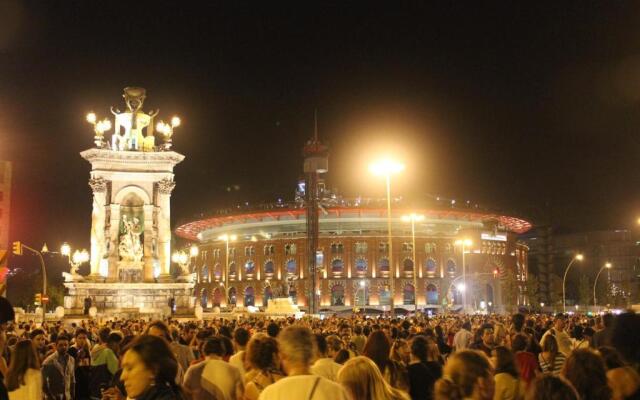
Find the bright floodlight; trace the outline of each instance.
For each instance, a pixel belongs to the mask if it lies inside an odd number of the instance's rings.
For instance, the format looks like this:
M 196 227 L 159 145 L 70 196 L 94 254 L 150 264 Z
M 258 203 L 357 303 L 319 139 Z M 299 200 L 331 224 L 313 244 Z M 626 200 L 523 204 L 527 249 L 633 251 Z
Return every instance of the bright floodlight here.
M 65 242 L 66 243 L 63 243 L 60 249 L 60 252 L 62 255 L 69 256 L 71 252 L 71 248 L 69 244 Z
M 410 221 L 418 222 L 424 220 L 424 215 L 413 213 L 409 214 L 411 215 L 405 215 L 401 217 L 403 222 L 412 222 Z
M 377 162 L 373 163 L 369 166 L 369 170 L 375 175 L 385 175 L 385 176 L 397 173 L 403 171 L 405 166 L 401 163 L 388 159 L 384 159 Z
M 466 285 L 463 283 L 461 283 L 456 286 L 459 292 L 464 292 L 466 289 Z
M 94 124 L 96 121 L 96 114 L 92 112 L 91 112 L 87 114 L 86 117 L 87 122 Z
M 171 123 L 172 127 L 178 127 L 181 123 L 181 121 L 179 117 L 175 116 L 171 119 Z
M 218 237 L 218 240 L 225 241 L 234 241 L 238 238 L 236 237 L 238 236 L 234 235 L 223 234 Z
M 197 245 L 196 246 L 195 244 L 190 247 L 190 253 L 191 257 L 197 257 L 199 253 L 199 249 Z
M 612 266 L 612 264 L 610 262 L 606 262 L 608 263 L 605 263 L 605 267 L 607 268 L 611 268 Z
M 360 283 L 359 282 L 361 288 L 364 288 L 365 286 L 365 281 L 363 280 L 361 280 Z
M 583 254 L 577 254 L 575 257 L 576 260 L 581 261 L 585 258 L 584 257 Z

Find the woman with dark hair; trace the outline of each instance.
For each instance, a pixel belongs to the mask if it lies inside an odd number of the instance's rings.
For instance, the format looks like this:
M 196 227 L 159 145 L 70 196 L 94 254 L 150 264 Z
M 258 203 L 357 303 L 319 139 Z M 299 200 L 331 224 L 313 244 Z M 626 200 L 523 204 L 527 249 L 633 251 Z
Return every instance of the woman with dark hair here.
M 631 366 L 625 363 L 618 351 L 612 347 L 605 346 L 598 349 L 603 358 L 607 371 L 606 373 L 609 385 L 612 391 L 612 399 L 616 400 L 629 399 L 636 399 L 640 398 L 640 374 Z
M 439 352 L 437 344 L 423 336 L 419 335 L 414 337 L 411 342 L 410 362 L 408 367 L 409 387 L 409 394 L 413 400 L 417 400 L 432 399 L 435 382 L 442 376 L 442 367 L 439 361 Z
M 33 400 L 42 399 L 42 376 L 37 355 L 33 346 L 31 340 L 22 340 L 16 344 L 5 380 L 10 400 Z
M 513 354 L 510 350 L 503 346 L 498 346 L 492 350 L 492 359 L 494 367 L 495 392 L 494 396 L 494 400 L 511 400 L 520 399 L 524 391 L 520 386 L 519 375 Z
M 256 400 L 264 388 L 284 377 L 284 373 L 279 369 L 278 346 L 276 339 L 264 334 L 258 334 L 251 339 L 248 344 L 247 349 L 246 361 L 251 370 L 245 376 L 246 383 L 244 396 L 246 400 Z
M 454 353 L 448 359 L 444 369 L 444 376 L 436 382 L 435 389 L 435 400 L 461 400 L 465 399 L 486 400 L 492 400 L 494 395 L 494 383 L 492 369 L 488 359 L 483 352 L 474 350 L 462 350 Z
M 526 334 L 519 333 L 514 336 L 512 340 L 512 350 L 515 354 L 515 361 L 517 368 L 520 372 L 520 377 L 525 383 L 527 388 L 539 371 L 538 361 L 535 355 L 531 352 L 527 351 L 530 339 Z
M 363 355 L 371 359 L 377 365 L 386 381 L 391 385 L 402 390 L 408 390 L 409 388 L 407 373 L 405 368 L 400 364 L 390 359 L 391 344 L 389 339 L 383 331 L 379 330 L 371 333 L 368 338 L 363 351 Z
M 559 352 L 558 345 L 555 336 L 549 334 L 543 342 L 542 353 L 539 354 L 539 361 L 542 372 L 548 374 L 555 375 L 555 376 L 559 375 L 565 362 L 565 355 Z
M 608 385 L 604 360 L 598 353 L 590 349 L 576 349 L 569 356 L 562 371 L 562 375 L 571 382 L 576 389 L 582 400 L 609 400 L 611 397 L 611 390 Z
M 166 340 L 156 336 L 148 335 L 142 335 L 134 340 L 127 349 L 122 360 L 122 372 L 121 379 L 124 383 L 128 397 L 138 400 L 180 400 L 184 399 L 181 389 L 175 382 L 178 366 L 176 359 Z
M 574 387 L 566 380 L 560 377 L 549 375 L 541 375 L 532 382 L 530 389 L 527 394 L 526 400 L 578 400 L 580 399 Z
M 584 336 L 584 328 L 580 325 L 575 325 L 572 331 L 572 335 L 573 349 L 589 348 L 590 346 L 589 340 Z

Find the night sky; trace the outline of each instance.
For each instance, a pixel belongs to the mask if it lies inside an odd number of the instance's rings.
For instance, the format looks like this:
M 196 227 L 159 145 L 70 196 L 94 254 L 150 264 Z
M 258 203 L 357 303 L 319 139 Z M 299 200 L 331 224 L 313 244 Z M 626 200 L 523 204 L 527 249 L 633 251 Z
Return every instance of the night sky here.
M 571 230 L 633 227 L 640 210 L 638 162 L 640 112 L 640 2 L 486 2 L 440 1 L 430 5 L 406 2 L 256 2 L 32 1 L 0 1 L 0 159 L 14 161 L 11 240 L 22 240 L 39 248 L 44 241 L 56 249 L 66 239 L 75 247 L 89 247 L 91 193 L 87 183 L 90 165 L 77 154 L 92 146 L 93 130 L 83 119 L 90 110 L 105 118 L 111 105 L 123 108 L 121 93 L 124 86 L 142 86 L 148 90 L 144 111 L 159 108 L 161 117 L 181 116 L 183 124 L 174 135 L 174 149 L 187 157 L 175 170 L 177 185 L 172 198 L 174 225 L 238 200 L 260 202 L 293 198 L 294 185 L 302 172 L 301 148 L 312 134 L 314 109 L 318 109 L 320 137 L 331 146 L 329 184 L 347 195 L 383 196 L 383 184 L 369 176 L 365 165 L 384 149 L 406 160 L 407 170 L 394 181 L 394 191 L 410 199 L 435 194 L 537 219 L 549 215 L 555 225 Z M 235 185 L 240 189 L 229 194 L 225 188 Z

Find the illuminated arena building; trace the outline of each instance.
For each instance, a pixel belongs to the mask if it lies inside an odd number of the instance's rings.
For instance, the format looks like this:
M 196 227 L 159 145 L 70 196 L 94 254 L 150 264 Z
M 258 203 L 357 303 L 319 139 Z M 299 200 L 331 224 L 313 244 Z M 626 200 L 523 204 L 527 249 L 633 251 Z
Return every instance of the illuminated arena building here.
M 527 276 L 527 246 L 518 241 L 518 235 L 531 229 L 530 223 L 518 218 L 482 211 L 476 208 L 455 208 L 450 205 L 426 204 L 420 209 L 407 209 L 399 199 L 392 202 L 392 266 L 389 262 L 386 200 L 346 199 L 321 190 L 324 200 L 320 213 L 318 251 L 316 257 L 319 281 L 318 298 L 320 311 L 341 311 L 357 307 L 372 312 L 389 310 L 392 295 L 396 309 L 413 310 L 416 300 L 418 308 L 439 312 L 445 309 L 461 310 L 464 300 L 468 311 L 502 311 L 526 304 L 525 287 Z M 195 299 L 206 311 L 218 307 L 266 307 L 269 299 L 282 293 L 284 286 L 301 309 L 306 310 L 312 290 L 309 270 L 306 265 L 306 219 L 304 203 L 300 197 L 295 203 L 279 203 L 247 209 L 221 210 L 211 217 L 184 224 L 176 229 L 177 235 L 196 245 L 198 250 L 182 261 L 196 273 Z M 415 235 L 410 222 L 403 221 L 402 216 L 411 213 L 422 214 L 424 219 L 415 223 Z M 225 284 L 227 275 L 229 284 L 227 294 Z

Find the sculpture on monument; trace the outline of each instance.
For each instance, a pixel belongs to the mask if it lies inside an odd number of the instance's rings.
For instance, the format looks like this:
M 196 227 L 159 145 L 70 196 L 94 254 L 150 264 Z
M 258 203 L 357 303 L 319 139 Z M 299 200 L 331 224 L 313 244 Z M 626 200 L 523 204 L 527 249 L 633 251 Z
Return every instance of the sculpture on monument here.
M 143 254 L 143 248 L 141 240 L 142 228 L 139 220 L 137 217 L 129 218 L 123 214 L 122 219 L 124 232 L 119 239 L 119 254 L 122 260 L 122 261 L 138 263 L 142 260 Z
M 153 134 L 153 120 L 158 115 L 159 110 L 152 111 L 147 114 L 142 111 L 142 107 L 146 96 L 146 90 L 138 87 L 128 87 L 124 89 L 123 97 L 128 111 L 122 112 L 116 108 L 111 107 L 111 111 L 115 117 L 114 131 L 112 138 L 111 149 L 121 151 L 125 150 L 132 151 L 153 151 L 155 144 L 155 140 Z M 142 133 L 146 127 L 146 138 Z M 123 133 L 120 134 L 122 127 Z

